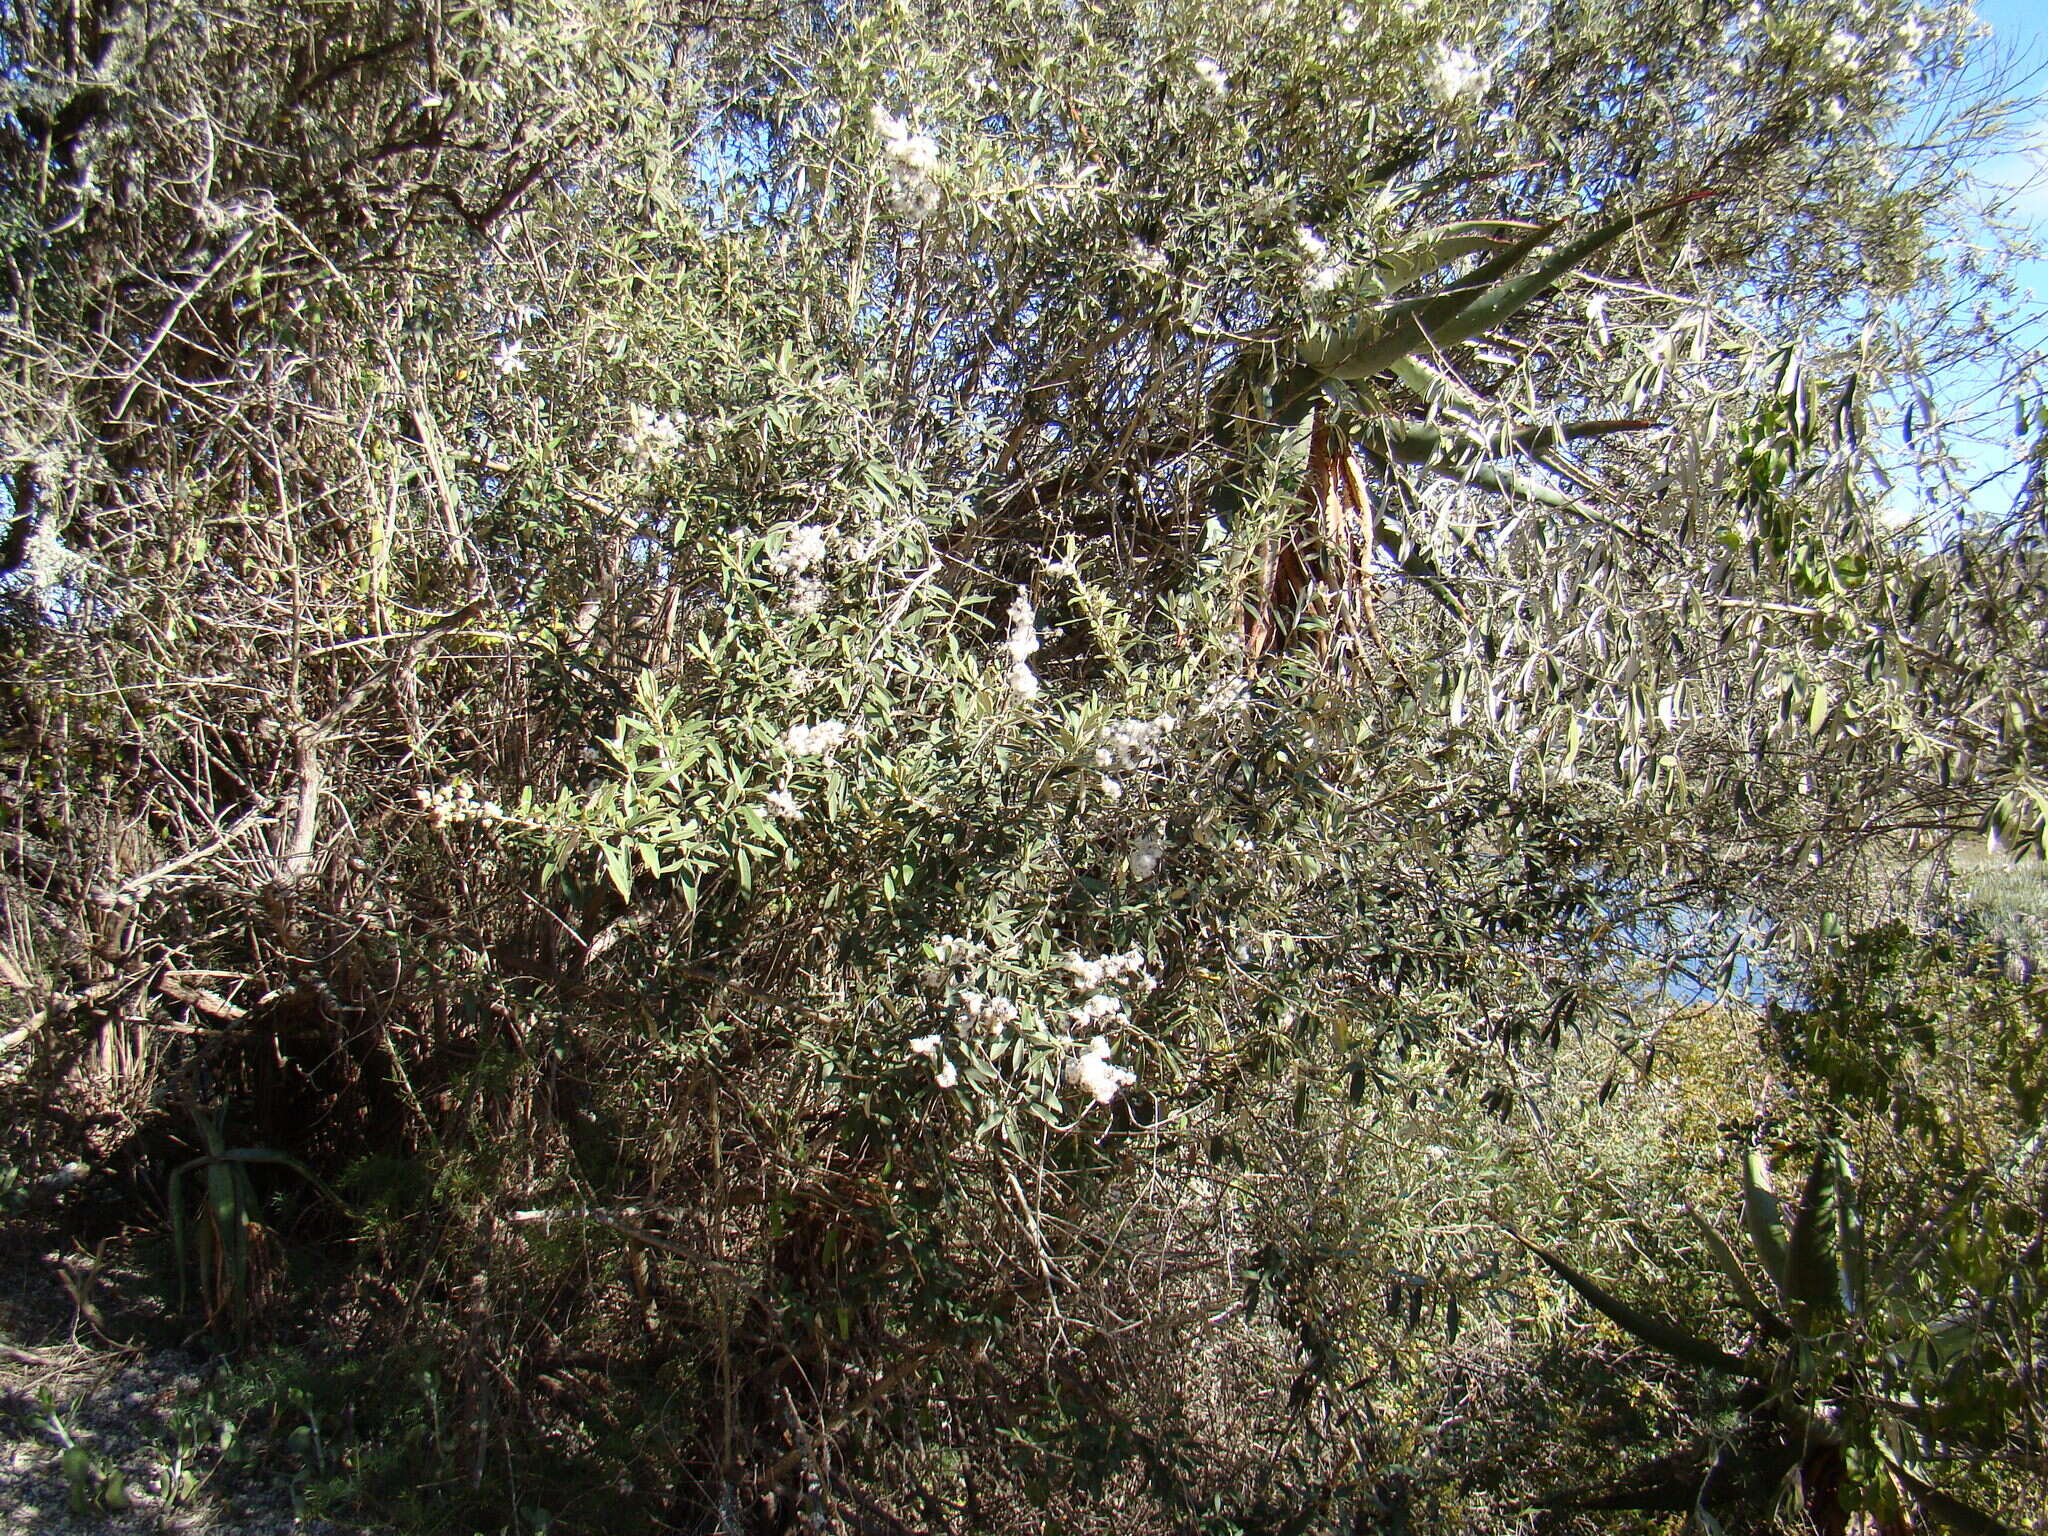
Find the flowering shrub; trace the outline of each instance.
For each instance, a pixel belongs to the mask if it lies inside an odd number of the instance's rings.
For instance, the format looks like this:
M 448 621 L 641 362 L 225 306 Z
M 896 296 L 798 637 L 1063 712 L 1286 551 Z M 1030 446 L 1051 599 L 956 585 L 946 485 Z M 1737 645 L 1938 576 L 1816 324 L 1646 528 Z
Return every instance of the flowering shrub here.
M 349 1238 L 351 1345 L 440 1380 L 418 1477 L 479 1526 L 534 1517 L 528 1477 L 573 1490 L 582 1525 L 1088 1531 L 1519 1530 L 1534 1483 L 1593 1453 L 1594 1428 L 1683 1410 L 1670 1380 L 1616 1403 L 1553 1348 L 1590 1332 L 1503 1235 L 1508 1211 L 1607 1241 L 1697 1187 L 1721 1128 L 1792 1124 L 1738 1005 L 1897 897 L 1888 881 L 1961 827 L 2038 845 L 2045 593 L 2038 541 L 1994 525 L 1923 548 L 1888 519 L 1957 463 L 1919 413 L 1917 357 L 1986 344 L 1933 269 L 1952 173 L 1901 144 L 1968 31 L 1965 12 L 1893 0 L 1484 7 L 1458 0 L 1139 6 L 1030 0 L 678 9 L 662 0 L 514 0 L 488 7 L 203 4 L 10 11 L 0 219 L 13 253 L 5 297 L 6 989 L 23 1124 L 161 1142 L 186 1094 L 364 1197 Z

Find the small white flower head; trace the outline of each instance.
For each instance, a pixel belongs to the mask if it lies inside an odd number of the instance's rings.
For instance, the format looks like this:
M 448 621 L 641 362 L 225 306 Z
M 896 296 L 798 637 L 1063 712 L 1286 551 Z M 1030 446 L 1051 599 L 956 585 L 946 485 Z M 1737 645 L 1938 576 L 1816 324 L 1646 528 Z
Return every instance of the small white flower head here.
M 1193 71 L 1197 78 L 1220 98 L 1228 94 L 1230 83 L 1228 74 L 1215 60 L 1205 57 L 1197 57 L 1193 63 Z
M 985 1029 L 991 1036 L 1000 1038 L 1008 1027 L 1017 1023 L 1020 1013 L 1014 1002 L 1000 995 L 986 995 L 978 991 L 964 990 L 958 996 L 966 1018 Z
M 778 789 L 769 792 L 765 797 L 765 806 L 770 817 L 775 820 L 798 821 L 804 819 L 803 810 L 793 794 L 788 789 Z
M 801 723 L 790 726 L 782 738 L 782 745 L 791 755 L 800 757 L 828 755 L 846 743 L 852 734 L 850 729 L 843 721 L 826 720 L 812 724 Z
M 1024 701 L 1034 701 L 1040 696 L 1042 689 L 1040 680 L 1027 662 L 1019 660 L 1012 663 L 1005 669 L 1004 679 L 1006 688 Z
M 1297 227 L 1295 234 L 1296 241 L 1305 258 L 1312 263 L 1320 262 L 1330 255 L 1330 247 L 1327 241 L 1311 228 L 1305 225 Z
M 1330 260 L 1314 265 L 1303 275 L 1302 284 L 1304 292 L 1312 296 L 1326 295 L 1338 289 L 1349 279 L 1354 269 L 1351 263 L 1340 260 Z
M 437 828 L 477 821 L 487 825 L 513 819 L 498 801 L 480 798 L 474 786 L 466 781 L 456 781 L 433 789 L 421 788 L 415 790 L 415 798 Z
M 682 427 L 671 414 L 655 412 L 650 406 L 637 403 L 629 406 L 629 429 L 621 436 L 621 444 L 633 459 L 642 463 L 649 463 L 672 454 L 682 441 Z
M 929 135 L 911 132 L 909 123 L 876 103 L 871 109 L 871 122 L 883 141 L 883 152 L 887 159 L 892 195 L 900 212 L 915 222 L 937 211 L 941 194 L 936 178 L 941 166 L 937 145 Z
M 791 614 L 802 617 L 814 616 L 822 612 L 829 598 L 829 590 L 824 583 L 816 578 L 806 576 L 797 578 L 790 584 L 787 599 L 787 608 Z
M 501 375 L 511 376 L 527 371 L 529 365 L 523 356 L 524 342 L 522 338 L 513 337 L 501 342 L 494 355 L 494 364 Z
M 1128 1022 L 1123 1001 L 1116 996 L 1098 992 L 1088 996 L 1080 1003 L 1067 1011 L 1066 1017 L 1072 1030 L 1078 1033 L 1107 1025 L 1111 1027 Z
M 1157 984 L 1149 975 L 1147 958 L 1141 950 L 1133 948 L 1120 954 L 1112 953 L 1091 959 L 1071 951 L 1060 960 L 1058 968 L 1067 974 L 1076 992 L 1096 992 L 1107 986 L 1134 987 L 1150 992 Z
M 912 1054 L 935 1061 L 939 1059 L 942 1047 L 941 1037 L 937 1033 L 911 1039 L 908 1043 L 908 1049 Z
M 1856 61 L 1865 46 L 1864 38 L 1852 31 L 1836 28 L 1828 38 L 1824 48 L 1824 53 L 1827 63 L 1837 68 L 1845 67 Z
M 1166 738 L 1179 724 L 1178 718 L 1166 713 L 1147 721 L 1126 718 L 1106 727 L 1094 754 L 1095 766 L 1104 769 L 1146 766 L 1158 761 Z
M 1104 795 L 1111 800 L 1120 799 L 1124 793 L 1124 788 L 1121 781 L 1109 775 L 1105 774 L 1100 776 L 1100 787 Z
M 1127 864 L 1132 878 L 1140 882 L 1150 880 L 1158 871 L 1166 851 L 1166 841 L 1163 827 L 1155 824 L 1140 831 L 1127 852 Z
M 1469 49 L 1440 42 L 1436 46 L 1429 81 L 1433 93 L 1445 104 L 1452 104 L 1484 93 L 1490 83 L 1491 71 L 1480 63 L 1476 55 Z
M 790 531 L 777 551 L 767 559 L 766 564 L 771 573 L 781 579 L 788 580 L 807 574 L 827 559 L 830 528 L 824 525 L 799 525 Z
M 1027 701 L 1037 699 L 1041 691 L 1040 681 L 1029 664 L 1029 658 L 1040 649 L 1035 614 L 1027 589 L 1020 586 L 1008 612 L 1008 632 L 1001 649 L 1011 660 L 1005 672 L 1005 684 L 1014 694 Z
M 934 1076 L 934 1085 L 940 1089 L 945 1090 L 954 1088 L 958 1081 L 957 1067 L 949 1058 L 941 1062 Z
M 1196 713 L 1199 718 L 1212 718 L 1245 711 L 1250 707 L 1252 686 L 1249 678 L 1239 675 L 1228 675 L 1214 680 L 1206 690 L 1202 703 L 1198 707 Z
M 1040 649 L 1035 611 L 1026 588 L 1020 586 L 1008 612 L 1009 629 L 1003 648 L 1013 661 L 1022 662 L 1027 660 Z
M 1133 267 L 1140 271 L 1156 276 L 1165 276 L 1169 270 L 1169 261 L 1164 251 L 1137 238 L 1133 238 L 1128 249 L 1128 257 Z
M 1840 97 L 1833 97 L 1822 104 L 1819 113 L 1822 122 L 1825 126 L 1832 127 L 1840 125 L 1847 117 L 1847 106 Z
M 1109 1105 L 1120 1091 L 1135 1084 L 1136 1074 L 1109 1061 L 1111 1048 L 1106 1037 L 1097 1034 L 1086 1051 L 1068 1060 L 1065 1069 L 1067 1082 L 1086 1088 L 1098 1105 Z
M 902 174 L 918 177 L 929 177 L 936 174 L 940 165 L 936 143 L 929 135 L 917 134 L 887 140 L 884 151 L 902 168 Z
M 1337 32 L 1344 36 L 1354 35 L 1362 24 L 1363 18 L 1360 12 L 1354 7 L 1347 5 L 1340 8 L 1336 22 Z

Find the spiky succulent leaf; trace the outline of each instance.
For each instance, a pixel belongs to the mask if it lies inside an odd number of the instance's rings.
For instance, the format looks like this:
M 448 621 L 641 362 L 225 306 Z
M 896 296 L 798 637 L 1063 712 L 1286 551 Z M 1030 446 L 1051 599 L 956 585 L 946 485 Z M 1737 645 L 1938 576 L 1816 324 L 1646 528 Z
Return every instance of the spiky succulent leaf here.
M 1791 1303 L 1817 1312 L 1830 1313 L 1843 1310 L 1843 1269 L 1838 1241 L 1839 1166 L 1832 1143 L 1824 1143 L 1816 1150 L 1790 1230 L 1786 1274 L 1786 1289 Z
M 1769 1159 L 1760 1149 L 1749 1149 L 1743 1158 L 1743 1224 L 1752 1244 L 1781 1299 L 1788 1302 L 1787 1275 L 1789 1240 L 1779 1203 L 1772 1186 Z
M 1334 378 L 1370 379 L 1400 359 L 1423 350 L 1440 350 L 1475 338 L 1501 325 L 1549 291 L 1569 273 L 1650 218 L 1716 193 L 1695 192 L 1607 221 L 1557 249 L 1533 269 L 1518 276 L 1508 275 L 1547 238 L 1553 226 L 1540 226 L 1460 282 L 1436 294 L 1387 307 L 1369 323 L 1341 337 L 1301 346 L 1302 361 Z
M 1688 1205 L 1683 1209 L 1701 1235 L 1713 1262 L 1729 1280 L 1741 1304 L 1772 1338 L 1784 1339 L 1790 1336 L 1791 1326 L 1766 1303 L 1752 1282 L 1733 1249 L 1709 1221 Z
M 1675 1324 L 1628 1306 L 1553 1252 L 1514 1233 L 1509 1234 L 1607 1318 L 1644 1343 L 1683 1362 L 1719 1372 L 1754 1377 L 1757 1371 L 1741 1358 L 1691 1334 Z
M 1860 1310 L 1867 1280 L 1867 1262 L 1864 1230 L 1859 1196 L 1846 1146 L 1838 1141 L 1830 1141 L 1829 1150 L 1835 1166 L 1836 1200 L 1836 1245 L 1839 1292 L 1843 1309 L 1853 1315 Z

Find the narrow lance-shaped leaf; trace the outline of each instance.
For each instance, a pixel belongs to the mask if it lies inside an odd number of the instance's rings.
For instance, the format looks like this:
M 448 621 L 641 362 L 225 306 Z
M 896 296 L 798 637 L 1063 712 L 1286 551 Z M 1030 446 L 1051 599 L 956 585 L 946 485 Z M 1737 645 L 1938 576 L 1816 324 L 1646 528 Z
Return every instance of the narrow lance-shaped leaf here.
M 1431 228 L 1403 249 L 1375 264 L 1375 269 L 1368 280 L 1375 283 L 1380 294 L 1393 295 L 1422 277 L 1463 257 L 1483 251 L 1500 249 L 1505 241 L 1523 242 L 1532 235 L 1539 238 L 1555 225 L 1543 225 L 1511 220 L 1477 220 L 1456 222 Z
M 1533 270 L 1511 280 L 1506 276 L 1549 234 L 1549 228 L 1541 228 L 1474 272 L 1468 279 L 1425 301 L 1413 301 L 1393 307 L 1398 315 L 1368 334 L 1300 350 L 1304 361 L 1336 378 L 1369 379 L 1402 357 L 1427 347 L 1439 349 L 1461 343 L 1493 329 L 1542 296 L 1564 276 L 1647 219 L 1719 193 L 1709 190 L 1686 194 L 1606 222 L 1558 249 Z
M 1932 1485 L 1903 1463 L 1891 1446 L 1880 1436 L 1874 1438 L 1873 1444 L 1901 1482 L 1935 1524 L 1965 1536 L 2022 1536 L 2019 1531 L 1990 1514 Z
M 1764 1300 L 1750 1280 L 1733 1249 L 1709 1221 L 1688 1205 L 1683 1209 L 1700 1234 L 1714 1263 L 1730 1281 L 1741 1303 L 1772 1338 L 1783 1339 L 1791 1336 L 1790 1326 Z
M 1579 1272 L 1553 1252 L 1510 1232 L 1512 1236 L 1605 1316 L 1644 1343 L 1682 1361 L 1706 1369 L 1753 1377 L 1757 1372 L 1742 1359 L 1684 1331 L 1675 1324 L 1634 1309 Z
M 1866 1280 L 1865 1243 L 1860 1203 L 1846 1146 L 1838 1141 L 1830 1141 L 1829 1154 L 1835 1166 L 1836 1255 L 1840 1299 L 1844 1311 L 1854 1316 L 1860 1309 Z
M 1786 1288 L 1790 1302 L 1818 1311 L 1829 1312 L 1841 1309 L 1839 1254 L 1837 1244 L 1837 1166 L 1830 1145 L 1824 1144 L 1816 1151 L 1791 1228 L 1786 1271 Z
M 1743 1158 L 1743 1223 L 1750 1240 L 1781 1298 L 1790 1301 L 1786 1278 L 1789 1242 L 1778 1201 L 1772 1186 L 1768 1159 L 1759 1149 L 1749 1149 Z

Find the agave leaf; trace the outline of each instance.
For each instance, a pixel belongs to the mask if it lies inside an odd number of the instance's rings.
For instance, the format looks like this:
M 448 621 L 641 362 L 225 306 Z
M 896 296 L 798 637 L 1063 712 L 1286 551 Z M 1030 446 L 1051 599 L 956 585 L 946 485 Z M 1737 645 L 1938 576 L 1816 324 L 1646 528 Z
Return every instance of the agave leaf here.
M 1574 498 L 1503 467 L 1450 459 L 1437 459 L 1422 466 L 1441 476 L 1517 499 L 1561 510 L 1583 510 Z
M 1754 1378 L 1756 1369 L 1740 1358 L 1698 1338 L 1670 1322 L 1634 1309 L 1573 1268 L 1562 1257 L 1510 1231 L 1510 1235 L 1610 1320 L 1646 1344 L 1680 1360 L 1707 1369 Z
M 1487 250 L 1498 250 L 1504 242 L 1524 238 L 1550 227 L 1511 220 L 1474 220 L 1448 223 L 1424 231 L 1401 250 L 1377 263 L 1376 278 L 1380 294 L 1394 295 L 1422 277 L 1465 256 Z
M 203 1156 L 173 1169 L 167 1184 L 174 1268 L 176 1272 L 178 1309 L 182 1314 L 187 1304 L 186 1272 L 188 1263 L 188 1248 L 184 1214 L 184 1183 L 189 1172 L 207 1160 Z
M 1746 1232 L 1782 1300 L 1790 1301 L 1787 1285 L 1788 1239 L 1779 1203 L 1772 1187 L 1769 1160 L 1761 1150 L 1751 1149 L 1745 1152 L 1743 1163 L 1744 1190 L 1743 1219 Z
M 1792 1331 L 1789 1324 L 1767 1305 L 1745 1271 L 1733 1249 L 1710 1222 L 1687 1204 L 1683 1209 L 1701 1235 L 1715 1264 L 1730 1281 L 1740 1301 L 1770 1336 L 1779 1339 L 1789 1338 Z
M 1966 1536 L 2022 1536 L 2021 1532 L 1990 1514 L 1933 1486 L 1906 1465 L 1883 1436 L 1876 1436 L 1872 1443 L 1925 1513 L 1938 1525 Z
M 1718 194 L 1706 191 L 1682 195 L 1603 223 L 1559 249 L 1532 271 L 1496 285 L 1477 299 L 1452 306 L 1448 296 L 1444 308 L 1425 317 L 1424 323 L 1433 346 L 1457 345 L 1498 326 L 1540 297 L 1573 270 L 1648 219 L 1689 203 Z
M 1384 306 L 1334 336 L 1300 344 L 1296 349 L 1303 362 L 1325 376 L 1347 379 L 1367 379 L 1427 345 L 1426 317 L 1447 304 L 1461 308 L 1483 296 L 1493 284 L 1524 259 L 1556 229 L 1555 223 L 1528 227 L 1528 233 L 1449 288 Z
M 1512 279 L 1508 276 L 1556 227 L 1540 226 L 1459 283 L 1428 298 L 1392 306 L 1372 324 L 1325 343 L 1298 348 L 1303 361 L 1335 378 L 1369 379 L 1411 353 L 1461 344 L 1502 324 L 1554 287 L 1564 276 L 1650 218 L 1717 193 L 1704 190 L 1676 197 L 1602 223 L 1556 250 L 1532 270 Z
M 1616 434 L 1649 430 L 1659 427 L 1662 423 L 1644 419 L 1601 419 L 1588 421 L 1519 428 L 1513 433 L 1511 440 L 1515 448 L 1533 455 L 1540 455 L 1564 444 Z
M 1397 361 L 1389 367 L 1394 376 L 1430 404 L 1450 406 L 1475 417 L 1482 417 L 1494 411 L 1495 407 L 1474 391 L 1420 357 L 1411 355 Z
M 1859 1311 L 1867 1279 L 1867 1266 L 1863 1222 L 1854 1174 L 1846 1146 L 1838 1140 L 1830 1140 L 1827 1150 L 1834 1167 L 1836 1229 L 1835 1240 L 1837 1283 L 1841 1307 L 1847 1314 L 1854 1315 Z
M 344 1210 L 348 1210 L 347 1203 L 328 1185 L 299 1160 L 285 1153 L 263 1148 L 235 1148 L 220 1154 L 221 1160 L 239 1165 L 258 1164 L 281 1166 L 298 1175 L 334 1204 Z
M 1791 1228 L 1786 1269 L 1788 1300 L 1816 1311 L 1830 1312 L 1841 1309 L 1841 1262 L 1837 1240 L 1838 1205 L 1838 1165 L 1830 1143 L 1825 1143 L 1816 1151 Z

